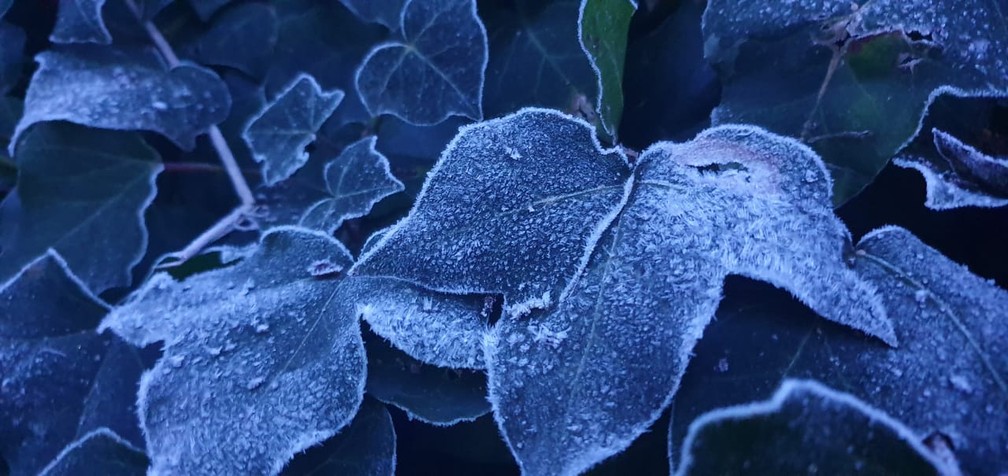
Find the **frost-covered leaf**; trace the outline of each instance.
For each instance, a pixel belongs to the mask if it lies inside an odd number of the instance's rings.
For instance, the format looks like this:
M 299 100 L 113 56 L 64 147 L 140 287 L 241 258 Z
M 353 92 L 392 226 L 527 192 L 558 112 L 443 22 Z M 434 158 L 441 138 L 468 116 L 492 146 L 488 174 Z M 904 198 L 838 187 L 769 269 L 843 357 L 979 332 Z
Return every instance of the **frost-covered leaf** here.
M 855 252 L 856 270 L 879 288 L 900 341 L 900 348 L 891 348 L 844 329 L 806 317 L 802 309 L 775 300 L 726 303 L 715 324 L 706 331 L 676 398 L 670 441 L 671 454 L 679 450 L 686 424 L 698 415 L 713 408 L 741 403 L 757 398 L 786 378 L 814 378 L 858 397 L 905 423 L 921 438 L 938 434 L 948 440 L 965 474 L 994 475 L 1008 471 L 1008 435 L 1003 430 L 1008 417 L 1006 376 L 1008 372 L 1005 321 L 1008 317 L 1008 293 L 954 263 L 901 228 L 883 228 L 864 237 Z
M 349 296 L 361 317 L 369 324 L 372 330 L 414 358 L 431 365 L 450 368 L 480 369 L 484 367 L 482 344 L 488 330 L 491 308 L 483 296 L 452 295 L 435 292 L 395 278 L 358 276 L 347 281 L 345 294 Z
M 843 203 L 865 186 L 903 145 L 916 135 L 924 110 L 938 92 L 961 96 L 1001 94 L 1008 90 L 1008 36 L 1003 7 L 993 0 L 889 1 L 850 2 L 815 0 L 775 4 L 718 0 L 709 2 L 704 18 L 706 56 L 719 69 L 724 87 L 722 103 L 713 113 L 713 123 L 738 122 L 755 123 L 778 133 L 799 137 L 823 155 L 835 180 L 836 203 Z
M 380 337 L 372 334 L 365 340 L 368 356 L 368 380 L 366 391 L 371 396 L 401 409 L 411 418 L 439 426 L 446 426 L 473 420 L 490 412 L 490 405 L 486 398 L 486 377 L 482 372 L 465 369 L 436 367 L 417 360 L 397 349 Z
M 486 71 L 486 82 L 483 98 L 483 109 L 486 117 L 498 117 L 514 112 L 525 106 L 539 106 L 584 114 L 592 116 L 597 87 L 597 79 L 579 41 L 579 2 L 575 0 L 562 0 L 547 2 L 531 0 L 486 3 L 479 7 L 486 22 L 489 41 L 489 59 Z
M 498 424 L 525 474 L 578 474 L 624 449 L 658 417 L 677 388 L 694 345 L 713 316 L 721 297 L 722 282 L 729 273 L 753 276 L 789 290 L 822 315 L 894 343 L 892 329 L 874 289 L 848 268 L 842 252 L 849 244 L 847 231 L 832 212 L 828 177 L 819 158 L 800 144 L 755 128 L 736 126 L 711 129 L 687 144 L 658 143 L 638 159 L 636 187 L 618 221 L 597 246 L 584 275 L 553 311 L 523 319 L 501 319 L 486 346 L 490 398 Z
M 105 0 L 59 0 L 59 5 L 56 23 L 50 36 L 50 40 L 55 43 L 84 43 L 111 44 L 112 37 L 105 25 L 102 16 L 102 10 L 105 4 Z
M 278 36 L 277 17 L 275 10 L 271 5 L 260 3 L 242 3 L 226 9 L 214 18 L 212 25 L 189 45 L 186 49 L 194 59 L 203 64 L 227 66 L 237 69 L 253 77 L 261 77 L 268 68 Z
M 1008 205 L 1008 159 L 989 156 L 944 131 L 932 129 L 933 141 L 938 160 L 931 160 L 931 157 L 901 156 L 893 161 L 900 167 L 916 169 L 924 176 L 927 186 L 926 207 L 935 210 L 944 210 L 969 206 L 990 208 Z
M 453 115 L 459 115 L 478 120 L 483 118 L 481 101 L 488 51 L 486 31 L 477 13 L 475 0 L 406 0 L 400 20 L 400 39 L 378 45 L 367 56 L 356 73 L 356 88 L 371 115 L 392 114 L 414 124 L 435 124 Z
M 273 185 L 289 177 L 307 162 L 308 154 L 304 149 L 314 140 L 319 129 L 342 101 L 344 94 L 341 90 L 323 91 L 313 77 L 303 73 L 297 77 L 254 117 L 250 121 L 242 133 L 243 138 L 251 150 L 256 161 L 261 163 L 265 184 Z
M 282 476 L 324 476 L 328 475 L 365 476 L 393 476 L 396 465 L 396 436 L 391 417 L 384 405 L 371 399 L 365 399 L 353 420 L 338 434 L 319 446 L 314 447 L 299 455 L 281 472 Z
M 630 20 L 637 8 L 636 0 L 582 0 L 579 15 L 579 36 L 580 43 L 596 75 L 598 84 L 595 111 L 604 132 L 611 138 L 616 137 L 623 109 L 623 74 Z
M 622 152 L 602 149 L 589 125 L 552 110 L 526 109 L 513 115 L 462 128 L 432 171 L 411 213 L 383 236 L 361 259 L 355 274 L 395 276 L 435 290 L 452 293 L 504 293 L 506 312 L 515 315 L 556 302 L 583 268 L 591 248 L 604 229 L 611 223 L 628 193 L 629 171 Z
M 770 400 L 716 410 L 702 416 L 692 423 L 684 447 L 683 458 L 676 475 L 744 474 L 854 474 L 858 473 L 936 475 L 951 474 L 917 438 L 912 432 L 899 422 L 852 396 L 832 390 L 815 381 L 786 380 Z
M 397 30 L 400 26 L 400 18 L 406 0 L 340 0 L 341 3 L 363 20 L 382 24 L 392 30 Z
M 0 373 L 3 377 L 0 393 L 0 455 L 14 476 L 36 474 L 74 440 L 99 427 L 108 427 L 135 442 L 140 438 L 132 403 L 142 368 L 131 348 L 117 338 L 97 335 L 93 330 L 107 311 L 106 305 L 92 294 L 69 270 L 60 256 L 51 251 L 23 268 L 20 273 L 0 287 Z
M 141 476 L 146 474 L 148 459 L 142 451 L 107 428 L 103 427 L 90 432 L 69 445 L 51 462 L 40 472 L 40 476 L 73 476 L 85 474 L 99 474 L 109 476 Z
M 8 279 L 24 266 L 51 248 L 59 252 L 74 272 L 95 292 L 131 284 L 131 269 L 146 251 L 147 237 L 143 214 L 156 193 L 155 178 L 162 169 L 158 154 L 133 133 L 96 130 L 66 123 L 50 123 L 37 126 L 24 137 L 17 154 L 18 184 L 0 206 L 0 280 Z
M 88 45 L 74 45 L 36 55 L 39 66 L 31 80 L 25 99 L 25 113 L 18 125 L 9 148 L 13 154 L 19 136 L 32 125 L 39 122 L 62 120 L 97 128 L 121 130 L 146 130 L 160 133 L 184 149 L 192 149 L 196 136 L 226 118 L 231 102 L 226 86 L 213 71 L 188 64 L 169 70 L 153 49 L 130 49 Z
M 139 347 L 164 340 L 164 357 L 142 378 L 138 401 L 153 472 L 194 474 L 253 473 L 277 473 L 294 454 L 331 436 L 348 423 L 360 404 L 365 384 L 365 356 L 356 314 L 339 295 L 339 273 L 350 266 L 353 260 L 343 246 L 327 235 L 296 228 L 277 228 L 265 233 L 257 252 L 234 266 L 199 274 L 178 283 L 166 274 L 155 275 L 124 305 L 113 310 L 103 324 Z
M 360 140 L 350 145 L 335 159 L 327 164 L 324 171 L 326 186 L 331 197 L 318 202 L 306 211 L 300 222 L 302 226 L 326 231 L 332 234 L 345 220 L 367 215 L 375 204 L 387 196 L 404 190 L 403 184 L 392 175 L 386 158 L 375 149 L 376 137 L 372 136 Z
M 0 95 L 7 94 L 20 80 L 25 64 L 24 52 L 26 41 L 26 32 L 20 27 L 0 20 Z

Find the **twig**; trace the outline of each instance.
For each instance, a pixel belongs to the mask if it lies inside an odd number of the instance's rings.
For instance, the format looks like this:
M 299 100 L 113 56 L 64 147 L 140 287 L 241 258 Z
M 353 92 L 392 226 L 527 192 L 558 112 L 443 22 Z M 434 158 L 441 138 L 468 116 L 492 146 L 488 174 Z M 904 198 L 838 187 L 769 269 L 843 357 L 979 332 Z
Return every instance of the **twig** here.
M 197 237 L 181 251 L 170 254 L 178 260 L 173 263 L 166 263 L 158 266 L 163 267 L 180 264 L 199 253 L 204 247 L 235 229 L 253 208 L 255 204 L 255 198 L 250 188 L 245 180 L 232 152 L 219 128 L 215 125 L 211 125 L 208 130 L 211 143 L 231 181 L 235 191 L 240 200 L 240 204 L 227 215 Z M 144 21 L 140 10 L 134 0 L 125 0 L 126 5 L 130 8 L 147 33 L 152 42 L 171 68 L 179 67 L 180 61 L 171 46 L 152 21 Z

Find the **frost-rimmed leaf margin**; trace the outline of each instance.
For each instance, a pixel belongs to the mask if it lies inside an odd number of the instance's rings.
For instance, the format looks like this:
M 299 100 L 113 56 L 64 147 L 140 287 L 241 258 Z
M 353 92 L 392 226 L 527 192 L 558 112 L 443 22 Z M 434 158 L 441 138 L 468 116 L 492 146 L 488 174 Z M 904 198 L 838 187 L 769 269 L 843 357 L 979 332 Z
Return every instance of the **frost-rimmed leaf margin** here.
M 89 471 L 103 472 L 109 476 L 117 476 L 130 474 L 132 469 L 136 471 L 132 474 L 139 475 L 145 472 L 148 460 L 142 449 L 138 448 L 108 428 L 101 427 L 82 436 L 67 446 L 47 465 L 39 472 L 39 476 L 73 476 L 74 473 L 67 472 L 82 463 L 89 465 Z M 73 462 L 71 458 L 83 451 L 84 458 L 111 458 L 124 473 L 113 472 L 110 468 L 95 468 L 89 464 L 105 462 L 105 460 L 93 461 Z M 120 451 L 120 455 L 97 452 L 95 450 Z M 93 448 L 95 444 L 104 444 L 110 446 L 103 448 Z M 68 469 L 65 465 L 71 465 Z
M 801 397 L 805 394 L 860 413 L 870 420 L 890 430 L 925 461 L 943 474 L 948 470 L 918 438 L 916 434 L 902 423 L 880 410 L 872 407 L 851 395 L 834 390 L 814 380 L 786 379 L 769 400 L 716 409 L 702 415 L 691 422 L 683 446 L 684 450 L 678 468 L 672 463 L 673 476 L 686 476 L 690 474 L 690 466 L 695 458 L 691 451 L 697 438 L 706 426 L 713 425 L 723 421 L 743 421 L 752 417 L 770 416 L 782 410 L 789 399 Z M 953 474 L 950 470 L 947 474 Z
M 932 128 L 934 147 L 938 156 L 946 161 L 948 168 L 942 172 L 933 160 L 913 154 L 903 154 L 894 158 L 893 163 L 899 167 L 916 170 L 924 177 L 926 188 L 925 206 L 933 210 L 939 211 L 965 207 L 995 208 L 1008 205 L 1008 160 L 988 155 L 967 144 L 948 133 L 937 128 Z M 988 168 L 986 172 L 991 175 L 983 176 L 976 168 L 981 162 Z M 990 169 L 1001 169 L 999 174 Z M 963 160 L 968 157 L 972 160 Z
M 597 94 L 595 104 L 595 111 L 603 131 L 609 138 L 616 139 L 624 103 L 622 88 L 625 57 L 627 45 L 626 31 L 629 27 L 630 19 L 638 8 L 637 0 L 582 0 L 579 10 L 577 23 L 579 44 L 597 78 Z M 629 12 L 621 12 L 622 18 L 616 20 L 622 22 L 622 27 L 616 33 L 623 32 L 622 44 L 595 45 L 596 48 L 601 48 L 603 53 L 613 53 L 608 48 L 614 47 L 620 50 L 618 58 L 603 58 L 608 62 L 612 62 L 609 68 L 601 62 L 586 42 L 587 33 L 584 27 L 586 19 L 586 12 L 590 3 L 599 1 L 611 8 L 621 8 L 616 4 L 624 2 L 630 7 Z
M 505 294 L 504 312 L 512 316 L 521 316 L 535 309 L 545 308 L 565 298 L 571 291 L 590 260 L 593 248 L 617 217 L 627 202 L 634 184 L 629 161 L 621 148 L 606 149 L 600 142 L 593 126 L 584 120 L 553 109 L 528 107 L 506 116 L 463 126 L 442 153 L 438 161 L 428 174 L 413 206 L 407 216 L 384 230 L 381 237 L 368 246 L 348 274 L 382 276 L 388 273 L 367 271 L 369 260 L 381 260 L 377 256 L 400 231 L 409 227 L 426 204 L 425 197 L 432 193 L 431 188 L 440 171 L 448 166 L 456 149 L 469 139 L 468 135 L 482 133 L 484 129 L 503 127 L 515 120 L 523 120 L 528 116 L 540 115 L 548 119 L 559 118 L 583 130 L 579 132 L 586 134 L 595 153 L 603 157 L 612 155 L 617 159 L 625 176 L 622 180 L 622 191 L 618 200 L 610 205 L 608 213 L 603 214 L 585 238 L 583 248 L 577 257 L 572 258 L 574 262 L 571 275 L 561 278 L 565 281 L 557 297 L 550 291 L 544 296 L 527 295 L 516 301 Z M 414 279 L 404 279 L 418 286 L 449 294 L 495 294 L 502 291 L 494 289 L 477 289 L 459 284 L 448 286 L 431 285 Z
M 482 20 L 478 13 L 476 0 L 405 0 L 400 14 L 398 31 L 403 41 L 388 41 L 374 46 L 362 60 L 354 75 L 354 86 L 367 111 L 373 116 L 387 113 L 395 116 L 402 120 L 415 125 L 434 125 L 454 115 L 460 115 L 476 120 L 483 120 L 483 94 L 487 66 L 489 58 L 489 48 L 487 32 Z M 406 38 L 406 21 L 412 6 L 424 2 L 453 2 L 467 2 L 470 6 L 471 19 L 478 29 L 478 35 L 481 39 L 482 56 L 478 71 L 478 84 L 476 88 L 474 101 L 470 104 L 461 104 L 460 107 L 467 110 L 445 110 L 422 117 L 410 114 L 410 110 L 424 109 L 417 104 L 413 104 L 414 108 L 400 110 L 393 106 L 370 104 L 379 100 L 380 96 L 369 101 L 368 94 L 361 86 L 361 77 L 373 58 L 385 49 L 402 48 L 407 49 L 391 72 L 386 76 L 385 85 L 377 94 L 383 94 L 387 89 L 388 81 L 402 65 L 403 61 L 407 56 L 414 55 L 423 58 L 430 68 L 435 69 L 444 81 L 461 93 L 455 85 L 444 73 L 423 56 L 424 52 L 416 47 L 414 38 Z M 421 36 L 431 25 L 427 23 L 417 36 Z M 468 98 L 460 97 L 463 102 Z M 431 100 L 424 97 L 425 102 Z

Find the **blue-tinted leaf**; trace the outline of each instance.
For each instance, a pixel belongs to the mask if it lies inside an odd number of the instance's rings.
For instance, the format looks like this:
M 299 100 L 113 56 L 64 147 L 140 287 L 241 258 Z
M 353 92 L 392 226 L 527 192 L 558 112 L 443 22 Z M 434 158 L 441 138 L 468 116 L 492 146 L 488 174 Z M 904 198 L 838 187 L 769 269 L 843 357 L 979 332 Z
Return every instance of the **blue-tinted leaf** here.
M 0 387 L 0 453 L 13 475 L 32 475 L 37 473 L 75 439 L 99 427 L 109 427 L 136 441 L 139 435 L 132 403 L 142 367 L 129 347 L 117 339 L 98 335 L 93 330 L 107 310 L 106 305 L 97 298 L 74 276 L 55 252 L 49 252 L 27 266 L 16 276 L 0 287 L 0 373 L 3 377 Z
M 1008 90 L 1008 64 L 1004 60 L 1008 39 L 1003 6 L 992 0 L 893 1 L 845 2 L 814 0 L 768 6 L 758 2 L 710 1 L 704 17 L 706 56 L 720 72 L 724 86 L 722 103 L 712 115 L 713 123 L 752 122 L 782 134 L 799 137 L 823 155 L 835 180 L 836 203 L 841 204 L 872 180 L 893 155 L 917 134 L 925 108 L 940 92 L 963 96 L 1003 94 Z
M 932 475 L 951 474 L 917 438 L 914 434 L 901 423 L 850 395 L 838 392 L 813 381 L 786 380 L 770 400 L 716 410 L 702 416 L 692 423 L 685 444 L 682 464 L 678 468 L 677 475 L 746 474 L 854 474 L 864 472 L 896 475 L 901 474 Z
M 38 126 L 26 135 L 18 152 L 18 184 L 0 206 L 0 279 L 8 279 L 24 266 L 51 248 L 59 252 L 78 276 L 95 292 L 131 284 L 130 270 L 146 251 L 147 235 L 143 214 L 156 193 L 154 179 L 162 169 L 158 155 L 135 134 L 115 131 L 101 131 L 63 123 L 51 123 Z
M 213 474 L 276 473 L 296 453 L 331 436 L 347 424 L 358 408 L 364 391 L 365 357 L 356 315 L 338 294 L 339 282 L 332 279 L 353 263 L 348 251 L 330 236 L 295 228 L 276 228 L 265 234 L 256 253 L 233 266 L 201 274 L 178 283 L 166 274 L 155 275 L 124 305 L 113 310 L 103 324 L 139 347 L 164 340 L 164 357 L 142 378 L 138 401 L 153 473 Z
M 55 43 L 84 43 L 111 44 L 112 38 L 102 19 L 102 10 L 106 0 L 60 0 L 56 23 L 49 40 Z
M 42 53 L 35 57 L 40 66 L 32 78 L 25 100 L 25 113 L 18 125 L 9 148 L 13 154 L 18 136 L 36 122 L 63 120 L 97 128 L 121 130 L 150 130 L 164 135 L 182 148 L 191 149 L 196 136 L 226 118 L 231 101 L 226 86 L 213 71 L 190 65 L 185 65 L 168 70 L 153 49 L 123 49 L 80 45 Z
M 611 221 L 628 195 L 628 167 L 621 152 L 601 148 L 590 125 L 551 110 L 527 109 L 514 115 L 462 128 L 432 171 L 410 215 L 398 223 L 362 257 L 355 274 L 395 276 L 435 290 L 452 293 L 504 293 L 506 311 L 515 316 L 556 302 L 584 267 L 591 247 Z
M 312 448 L 295 458 L 282 472 L 282 476 L 328 476 L 393 476 L 396 465 L 396 436 L 391 417 L 383 404 L 370 399 L 364 399 L 357 414 L 347 427 L 321 445 Z
M 85 474 L 99 474 L 107 476 L 141 476 L 147 473 L 148 460 L 145 454 L 107 428 L 100 428 L 83 436 L 69 445 L 51 462 L 40 472 L 40 476 L 75 476 Z
M 331 197 L 318 202 L 306 211 L 299 224 L 306 227 L 323 230 L 332 233 L 347 219 L 355 218 L 367 215 L 374 204 L 387 196 L 403 190 L 403 184 L 392 175 L 389 169 L 388 160 L 375 149 L 376 137 L 373 136 L 360 140 L 349 146 L 335 159 L 325 166 L 325 181 Z
M 464 118 L 450 118 L 432 126 L 417 126 L 401 120 L 393 116 L 382 118 L 377 134 L 378 140 L 376 148 L 381 154 L 388 156 L 393 164 L 400 165 L 407 164 L 423 168 L 423 176 L 430 168 L 431 164 L 435 163 L 441 153 L 456 134 L 460 127 L 471 121 Z
M 26 39 L 26 33 L 22 28 L 6 22 L 0 21 L 0 95 L 6 94 L 19 82 L 25 65 L 24 54 Z
M 473 420 L 490 412 L 490 405 L 486 398 L 486 377 L 482 372 L 463 369 L 440 368 L 419 361 L 397 349 L 380 337 L 371 334 L 365 340 L 368 356 L 368 380 L 366 391 L 371 396 L 401 409 L 412 419 L 439 426 L 447 426 Z
M 340 0 L 342 4 L 363 20 L 370 22 L 379 23 L 387 27 L 392 30 L 397 30 L 400 26 L 400 19 L 404 5 L 407 0 Z
M 483 104 L 485 117 L 496 117 L 508 114 L 526 106 L 540 106 L 593 116 L 597 86 L 597 79 L 579 41 L 579 2 L 575 0 L 562 0 L 547 2 L 532 0 L 516 0 L 512 2 L 496 2 L 480 6 L 487 23 L 490 55 L 487 70 Z
M 308 154 L 304 149 L 314 140 L 319 129 L 342 101 L 344 94 L 341 90 L 323 91 L 313 77 L 303 73 L 297 77 L 248 123 L 242 134 L 256 161 L 262 163 L 264 180 L 267 185 L 273 185 L 289 177 L 307 162 Z
M 186 48 L 195 60 L 203 64 L 227 66 L 237 69 L 253 77 L 261 77 L 268 68 L 278 36 L 276 11 L 271 5 L 259 3 L 242 3 L 226 9 L 214 18 L 212 25 Z
M 595 109 L 602 131 L 610 138 L 616 137 L 623 109 L 623 74 L 627 43 L 627 36 L 631 18 L 637 8 L 636 0 L 582 0 L 578 21 L 579 42 L 595 73 L 598 82 Z
M 484 367 L 482 344 L 488 329 L 491 309 L 486 304 L 486 299 L 481 296 L 458 296 L 434 292 L 398 279 L 390 278 L 360 276 L 348 280 L 346 286 L 358 313 L 370 325 L 371 329 L 414 358 L 432 365 L 451 368 L 480 369 Z
M 228 4 L 231 0 L 189 0 L 190 4 L 200 18 L 204 22 L 209 20 L 214 14 L 218 10 Z
M 356 73 L 356 86 L 362 100 L 372 115 L 391 114 L 415 124 L 435 124 L 453 115 L 459 115 L 478 120 L 483 118 L 481 102 L 488 51 L 486 30 L 477 14 L 475 0 L 406 0 L 400 22 L 401 40 L 382 44 L 372 49 Z
M 13 3 L 13 0 L 0 0 L 0 18 L 2 18 L 6 13 Z
M 900 347 L 894 349 L 841 328 L 803 316 L 802 310 L 774 303 L 735 304 L 719 312 L 717 323 L 709 328 L 697 350 L 697 356 L 677 395 L 669 444 L 673 455 L 681 443 L 686 424 L 698 415 L 713 408 L 745 402 L 776 386 L 782 378 L 814 378 L 850 393 L 902 421 L 921 438 L 938 435 L 948 441 L 966 474 L 995 475 L 1008 470 L 1008 436 L 1003 430 L 1008 414 L 1006 331 L 1003 324 L 1008 317 L 1008 293 L 941 255 L 905 230 L 888 226 L 863 238 L 854 256 L 857 271 L 879 288 L 900 341 Z
M 637 185 L 617 223 L 598 244 L 585 273 L 555 310 L 525 319 L 501 319 L 486 346 L 490 398 L 498 424 L 525 474 L 577 474 L 625 448 L 657 418 L 678 386 L 695 343 L 711 319 L 720 300 L 723 279 L 729 274 L 745 274 L 786 288 L 822 315 L 893 342 L 895 338 L 875 290 L 847 267 L 842 251 L 850 246 L 847 231 L 832 213 L 828 177 L 818 156 L 796 142 L 752 128 L 739 126 L 713 129 L 684 144 L 658 143 L 639 158 Z
M 151 19 L 168 6 L 174 2 L 174 0 L 141 0 L 137 2 L 137 6 L 140 10 L 142 19 L 146 21 Z
M 924 176 L 927 184 L 927 197 L 924 205 L 934 210 L 944 210 L 969 206 L 990 208 L 1008 205 L 1008 159 L 989 156 L 949 134 L 938 129 L 932 129 L 933 141 L 937 157 L 928 157 L 904 155 L 894 160 L 895 164 L 901 167 L 916 169 Z

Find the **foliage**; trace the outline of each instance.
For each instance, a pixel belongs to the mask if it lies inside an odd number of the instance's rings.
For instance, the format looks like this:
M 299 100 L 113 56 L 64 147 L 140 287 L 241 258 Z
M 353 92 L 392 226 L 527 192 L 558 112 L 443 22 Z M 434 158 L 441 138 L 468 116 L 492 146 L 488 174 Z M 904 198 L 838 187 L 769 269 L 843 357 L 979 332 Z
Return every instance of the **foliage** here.
M 1008 33 L 1002 0 L 908 2 L 549 0 L 209 0 L 0 0 L 0 474 L 437 474 L 452 471 L 493 474 L 774 473 L 999 474 L 1008 471 L 1008 291 L 957 262 L 1006 272 L 1003 242 L 971 259 L 972 235 L 955 235 L 960 247 L 931 243 L 935 230 L 862 211 L 906 197 L 889 176 L 918 185 L 914 206 L 929 216 L 975 216 L 1002 237 L 1008 193 Z M 418 463 L 412 455 L 420 439 L 432 456 Z M 428 426 L 444 437 L 423 437 Z M 433 455 L 466 455 L 446 462 Z

